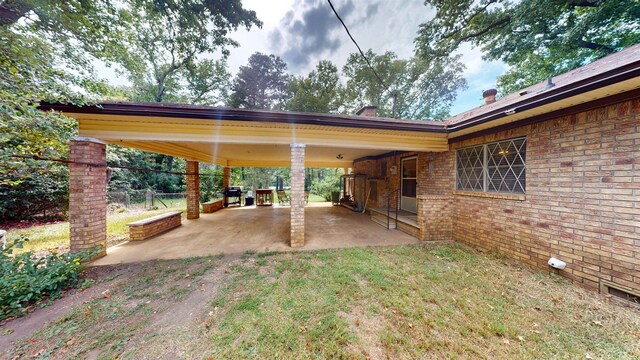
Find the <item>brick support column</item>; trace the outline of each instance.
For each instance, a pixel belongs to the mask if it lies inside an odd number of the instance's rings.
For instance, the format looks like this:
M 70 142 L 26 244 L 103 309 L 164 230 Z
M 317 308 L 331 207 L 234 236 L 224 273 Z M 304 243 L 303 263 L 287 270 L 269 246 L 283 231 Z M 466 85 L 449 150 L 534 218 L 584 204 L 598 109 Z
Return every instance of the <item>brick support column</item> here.
M 223 189 L 229 186 L 230 186 L 230 179 L 231 171 L 230 167 L 224 167 L 223 170 L 223 176 L 222 185 Z
M 70 252 L 78 252 L 103 246 L 97 257 L 106 256 L 106 192 L 107 178 L 106 155 L 106 144 L 100 140 L 86 137 L 73 137 L 70 142 L 70 160 L 72 161 L 69 165 L 70 174 L 69 179 L 69 210 L 70 232 Z
M 304 186 L 305 150 L 305 144 L 291 144 L 291 171 L 290 175 L 291 185 L 291 224 L 290 247 L 298 247 L 304 245 L 304 208 L 305 204 L 304 197 Z
M 224 167 L 223 170 L 223 174 L 222 187 L 223 191 L 228 187 L 230 186 L 230 181 L 231 169 L 228 167 Z M 227 197 L 224 193 L 223 196 L 223 206 L 227 208 L 228 201 Z
M 186 173 L 187 171 L 186 179 L 187 201 L 187 219 L 198 219 L 200 211 L 199 210 L 200 205 L 199 200 L 200 187 L 199 170 L 199 162 L 195 161 L 191 161 L 187 160 L 186 167 Z

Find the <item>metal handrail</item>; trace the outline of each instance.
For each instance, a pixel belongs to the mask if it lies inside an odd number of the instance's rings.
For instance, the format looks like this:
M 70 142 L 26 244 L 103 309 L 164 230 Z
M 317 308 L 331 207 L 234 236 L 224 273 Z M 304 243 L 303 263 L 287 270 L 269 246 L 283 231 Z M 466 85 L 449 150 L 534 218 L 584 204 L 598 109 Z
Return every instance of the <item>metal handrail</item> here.
M 396 194 L 398 195 L 395 198 L 395 227 L 397 230 L 398 222 L 399 198 L 399 195 L 400 189 L 397 189 L 392 191 L 387 194 L 387 229 L 390 229 L 390 220 L 391 206 L 390 202 L 391 198 L 391 195 Z

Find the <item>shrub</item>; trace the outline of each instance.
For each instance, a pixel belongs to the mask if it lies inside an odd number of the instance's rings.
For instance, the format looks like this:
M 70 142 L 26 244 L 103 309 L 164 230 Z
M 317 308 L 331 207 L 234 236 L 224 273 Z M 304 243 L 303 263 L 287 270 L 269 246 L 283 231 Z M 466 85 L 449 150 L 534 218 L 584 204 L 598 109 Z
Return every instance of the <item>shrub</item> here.
M 73 254 L 68 253 L 62 254 L 52 253 L 46 256 L 38 257 L 31 252 L 27 252 L 17 255 L 13 254 L 13 248 L 21 248 L 27 238 L 21 238 L 0 251 L 0 319 L 23 314 L 26 310 L 26 306 L 47 297 L 56 298 L 64 288 L 77 284 L 79 276 L 84 267 L 84 262 L 95 256 L 99 249 Z
M 311 192 L 318 195 L 323 197 L 325 201 L 331 201 L 331 192 L 340 190 L 340 180 L 339 176 L 332 176 L 323 179 L 319 181 L 313 182 L 311 188 Z

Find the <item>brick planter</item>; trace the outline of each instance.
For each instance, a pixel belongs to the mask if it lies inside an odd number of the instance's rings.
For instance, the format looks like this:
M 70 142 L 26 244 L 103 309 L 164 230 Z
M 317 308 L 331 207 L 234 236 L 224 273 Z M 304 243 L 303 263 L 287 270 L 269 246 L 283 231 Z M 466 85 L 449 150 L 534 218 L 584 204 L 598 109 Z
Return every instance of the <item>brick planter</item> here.
M 175 211 L 140 220 L 127 224 L 129 227 L 130 240 L 132 241 L 145 240 L 152 237 L 170 230 L 181 225 L 181 218 L 182 212 L 178 211 Z
M 202 212 L 205 213 L 213 213 L 222 209 L 224 204 L 224 200 L 220 199 L 222 200 L 209 201 L 209 202 L 202 203 Z

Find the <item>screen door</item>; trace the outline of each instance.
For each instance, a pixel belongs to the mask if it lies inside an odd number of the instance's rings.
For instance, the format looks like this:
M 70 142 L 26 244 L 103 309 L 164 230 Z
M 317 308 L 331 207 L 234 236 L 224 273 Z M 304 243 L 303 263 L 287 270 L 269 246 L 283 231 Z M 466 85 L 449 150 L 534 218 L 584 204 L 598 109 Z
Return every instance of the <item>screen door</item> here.
M 401 166 L 402 170 L 401 175 L 401 209 L 409 212 L 416 213 L 417 211 L 417 203 L 416 199 L 417 189 L 417 157 L 412 157 L 408 158 L 401 159 Z

